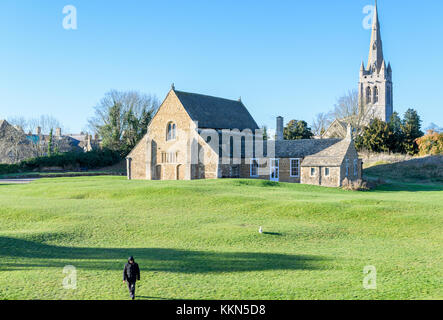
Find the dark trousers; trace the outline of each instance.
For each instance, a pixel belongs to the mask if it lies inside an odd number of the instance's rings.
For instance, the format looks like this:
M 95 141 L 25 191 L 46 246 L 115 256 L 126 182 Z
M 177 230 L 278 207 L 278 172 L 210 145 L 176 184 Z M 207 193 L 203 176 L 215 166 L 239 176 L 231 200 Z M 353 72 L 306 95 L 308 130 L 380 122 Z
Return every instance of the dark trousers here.
M 130 296 L 133 300 L 135 297 L 135 292 L 136 284 L 135 280 L 134 282 L 127 281 L 127 284 L 130 295 Z

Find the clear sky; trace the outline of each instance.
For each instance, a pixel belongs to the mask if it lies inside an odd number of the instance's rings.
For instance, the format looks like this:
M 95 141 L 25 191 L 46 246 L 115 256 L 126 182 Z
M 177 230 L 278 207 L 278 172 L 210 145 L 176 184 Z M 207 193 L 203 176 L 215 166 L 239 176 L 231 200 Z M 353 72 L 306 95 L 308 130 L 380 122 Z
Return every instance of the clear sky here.
M 174 81 L 178 90 L 200 93 L 234 99 L 240 96 L 259 125 L 275 126 L 275 116 L 282 115 L 286 120 L 303 119 L 310 123 L 316 114 L 330 110 L 339 96 L 357 87 L 361 59 L 367 61 L 371 31 L 364 28 L 362 23 L 367 15 L 363 11 L 364 6 L 373 4 L 373 0 L 288 0 L 270 1 L 248 0 L 168 0 L 160 1 L 138 0 L 0 0 L 0 119 L 15 116 L 35 117 L 44 114 L 53 115 L 74 133 L 82 130 L 93 113 L 93 107 L 109 89 L 140 91 L 157 95 L 162 101 Z M 416 108 L 424 121 L 425 128 L 431 121 L 443 127 L 443 90 L 442 85 L 443 63 L 443 1 L 379 0 L 379 11 L 385 59 L 392 63 L 394 87 L 394 109 L 402 114 L 409 107 Z M 64 30 L 62 9 L 67 5 L 73 5 L 77 8 L 78 30 Z

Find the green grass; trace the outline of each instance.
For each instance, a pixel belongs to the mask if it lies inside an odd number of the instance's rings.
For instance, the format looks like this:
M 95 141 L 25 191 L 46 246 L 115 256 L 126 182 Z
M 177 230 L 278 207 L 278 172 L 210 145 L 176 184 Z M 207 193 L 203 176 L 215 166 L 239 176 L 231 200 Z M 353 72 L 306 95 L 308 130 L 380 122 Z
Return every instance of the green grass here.
M 367 165 L 365 165 L 364 174 L 366 178 L 378 178 L 387 179 L 395 181 L 409 182 L 434 183 L 443 184 L 443 157 L 431 156 L 424 158 L 417 158 L 406 161 L 396 163 L 392 163 L 381 161 Z
M 128 255 L 134 255 L 142 270 L 142 278 L 136 293 L 143 299 L 442 299 L 442 269 L 443 185 L 386 184 L 371 192 L 354 192 L 295 184 L 277 184 L 264 181 L 235 180 L 175 181 L 128 181 L 121 177 L 79 177 L 44 179 L 25 185 L 0 185 L 0 299 L 128 299 L 127 288 L 121 283 L 122 269 Z M 77 290 L 67 290 L 62 287 L 64 265 L 75 265 L 78 273 Z M 377 267 L 377 290 L 363 289 L 363 268 L 368 265 Z M 258 227 L 262 225 L 267 234 L 258 234 Z

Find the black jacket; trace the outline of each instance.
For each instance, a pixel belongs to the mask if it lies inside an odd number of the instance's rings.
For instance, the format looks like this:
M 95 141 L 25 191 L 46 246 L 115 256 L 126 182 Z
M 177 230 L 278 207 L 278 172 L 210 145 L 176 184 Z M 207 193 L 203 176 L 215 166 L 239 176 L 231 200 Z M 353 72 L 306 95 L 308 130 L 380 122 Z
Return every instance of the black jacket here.
M 128 262 L 127 264 L 126 262 L 123 272 L 123 280 L 125 281 L 132 282 L 130 283 L 135 282 L 140 280 L 140 272 L 138 264 L 134 262 L 135 263 L 131 264 Z

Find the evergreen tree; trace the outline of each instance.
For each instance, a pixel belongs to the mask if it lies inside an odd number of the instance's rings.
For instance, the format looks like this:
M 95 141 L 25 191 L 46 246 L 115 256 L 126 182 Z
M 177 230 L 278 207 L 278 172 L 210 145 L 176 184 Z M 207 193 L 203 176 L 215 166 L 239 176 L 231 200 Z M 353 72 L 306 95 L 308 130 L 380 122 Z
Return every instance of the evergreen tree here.
M 53 155 L 53 130 L 52 128 L 50 129 L 48 145 L 47 155 L 50 157 Z
M 311 130 L 306 122 L 302 120 L 298 121 L 299 120 L 291 120 L 288 124 L 284 129 L 284 137 L 287 141 L 288 140 L 311 139 L 313 136 L 313 134 Z
M 376 152 L 389 152 L 389 144 L 391 140 L 392 142 L 393 135 L 387 123 L 376 118 L 377 119 L 372 120 L 369 126 L 364 128 L 361 136 L 358 137 L 356 141 L 356 145 L 358 149 L 365 149 L 369 151 Z
M 269 139 L 267 131 L 267 126 L 263 126 L 262 128 L 263 134 L 263 140 L 265 141 Z
M 392 134 L 392 135 L 389 142 L 388 141 L 388 146 L 390 151 L 396 153 L 405 153 L 404 149 L 403 140 L 404 138 L 402 128 L 402 122 L 397 112 L 394 112 L 391 117 L 389 124 L 389 128 Z
M 412 109 L 408 109 L 405 114 L 401 128 L 402 133 L 403 137 L 403 147 L 405 152 L 411 155 L 417 154 L 419 150 L 416 140 L 425 134 L 421 131 L 421 120 L 419 116 L 416 111 L 417 110 Z

